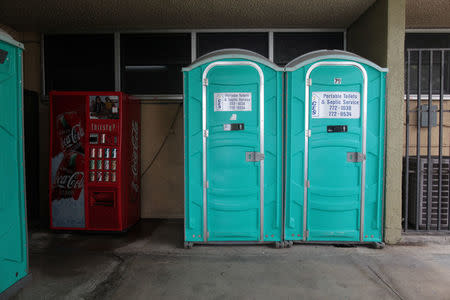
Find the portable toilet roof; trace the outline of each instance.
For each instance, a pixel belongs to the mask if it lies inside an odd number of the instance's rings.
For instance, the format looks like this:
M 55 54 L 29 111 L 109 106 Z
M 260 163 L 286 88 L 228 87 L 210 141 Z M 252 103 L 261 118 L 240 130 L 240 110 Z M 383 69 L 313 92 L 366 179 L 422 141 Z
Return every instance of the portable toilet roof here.
M 350 60 L 362 63 L 372 67 L 381 72 L 387 72 L 388 70 L 387 68 L 383 68 L 369 60 L 362 57 L 356 54 L 350 52 L 339 50 L 318 50 L 300 56 L 288 63 L 285 67 L 285 71 L 294 71 L 304 66 L 315 62 L 321 60 L 329 59 L 333 59 Z
M 261 64 L 265 65 L 277 71 L 283 71 L 283 69 L 272 62 L 265 57 L 255 52 L 248 50 L 236 48 L 230 48 L 226 49 L 223 49 L 210 52 L 202 56 L 197 59 L 190 65 L 181 69 L 184 72 L 192 70 L 203 64 L 219 60 L 226 59 L 246 59 L 257 62 Z
M 0 30 L 0 41 L 2 41 L 17 47 L 23 49 L 24 49 L 24 45 L 21 43 L 17 41 L 10 35 L 5 31 L 1 29 Z

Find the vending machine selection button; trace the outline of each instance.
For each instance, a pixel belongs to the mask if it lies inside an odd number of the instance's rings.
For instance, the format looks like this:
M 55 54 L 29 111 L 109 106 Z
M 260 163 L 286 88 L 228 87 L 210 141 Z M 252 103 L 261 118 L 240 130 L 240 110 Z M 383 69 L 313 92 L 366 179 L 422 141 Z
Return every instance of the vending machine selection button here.
M 95 169 L 95 160 L 92 160 L 91 158 L 90 163 L 90 167 L 91 171 L 93 169 Z
M 91 158 L 95 158 L 96 156 L 96 149 L 95 148 L 91 148 L 91 155 L 90 156 Z
M 98 158 L 102 158 L 103 154 L 103 150 L 104 149 L 100 148 L 98 150 Z
M 105 170 L 109 170 L 110 166 L 110 161 L 109 160 L 105 160 L 104 163 L 104 168 Z
M 89 143 L 92 144 L 98 144 L 98 134 L 91 133 L 89 137 Z
M 117 166 L 117 164 L 116 160 L 111 160 L 111 170 L 116 170 Z
M 106 172 L 104 175 L 104 180 L 105 182 L 109 182 L 109 172 Z
M 102 160 L 98 159 L 100 160 L 97 160 L 97 169 L 101 170 L 102 168 Z
M 103 180 L 102 172 L 98 172 L 97 175 L 97 180 L 98 182 L 102 182 Z
M 117 148 L 112 148 L 112 152 L 111 157 L 113 158 L 117 158 Z
M 110 158 L 110 149 L 109 148 L 105 148 L 104 152 L 105 151 L 104 155 L 105 153 L 105 158 Z
M 95 172 L 90 172 L 90 177 L 89 177 L 91 182 L 95 181 Z
M 111 180 L 112 182 L 116 182 L 116 172 L 112 172 L 111 175 Z

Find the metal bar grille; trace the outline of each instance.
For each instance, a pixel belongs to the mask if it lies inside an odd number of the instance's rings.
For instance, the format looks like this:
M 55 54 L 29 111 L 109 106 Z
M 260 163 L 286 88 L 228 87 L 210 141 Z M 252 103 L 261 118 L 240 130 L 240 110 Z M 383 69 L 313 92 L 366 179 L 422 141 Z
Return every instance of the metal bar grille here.
M 405 147 L 403 166 L 403 228 L 404 232 L 415 231 L 449 233 L 450 216 L 449 212 L 450 200 L 450 146 L 449 142 L 450 120 L 448 114 L 450 110 L 450 104 L 447 100 L 450 95 L 450 67 L 449 62 L 450 48 L 421 49 L 407 49 L 405 65 L 405 96 L 406 100 Z

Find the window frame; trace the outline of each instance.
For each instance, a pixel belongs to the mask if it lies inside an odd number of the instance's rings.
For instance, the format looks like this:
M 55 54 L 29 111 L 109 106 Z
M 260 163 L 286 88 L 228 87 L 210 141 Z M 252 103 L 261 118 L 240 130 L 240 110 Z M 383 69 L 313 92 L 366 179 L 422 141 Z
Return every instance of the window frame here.
M 446 48 L 439 48 L 431 47 L 427 48 L 421 47 L 415 47 L 407 48 L 406 43 L 406 39 L 408 34 L 448 34 L 450 40 L 450 29 L 406 29 L 405 31 L 404 64 L 405 69 L 404 72 L 404 99 L 405 101 L 409 98 L 410 101 L 417 101 L 419 97 L 418 93 L 408 93 L 407 81 L 409 76 L 408 72 L 411 68 L 408 68 L 408 51 L 416 51 L 420 50 L 425 51 L 450 51 L 450 45 Z M 428 90 L 426 93 L 423 90 L 420 96 L 420 100 L 428 100 L 430 94 Z M 433 101 L 440 100 L 440 93 L 435 93 L 433 90 L 431 93 L 431 97 Z M 444 89 L 442 97 L 444 101 L 450 100 L 450 91 L 446 94 Z M 450 61 L 446 61 L 446 62 L 450 69 Z
M 274 33 L 283 32 L 304 33 L 339 32 L 343 32 L 343 38 L 344 50 L 347 50 L 347 30 L 343 28 L 260 28 L 256 29 L 250 28 L 238 28 L 234 29 L 168 29 L 146 30 L 123 30 L 117 31 L 85 32 L 78 32 L 74 33 L 68 32 L 56 32 L 41 35 L 41 39 L 42 79 L 42 89 L 44 96 L 48 96 L 48 92 L 45 85 L 45 68 L 44 35 L 62 34 L 66 35 L 75 34 L 114 34 L 114 75 L 115 91 L 122 91 L 121 81 L 122 71 L 121 65 L 120 40 L 121 34 L 157 33 L 190 33 L 191 37 L 191 63 L 197 59 L 197 33 L 237 33 L 241 32 L 248 33 L 262 33 L 264 32 L 268 34 L 268 59 L 273 62 L 274 60 Z M 131 94 L 130 97 L 145 100 L 152 100 L 152 102 L 183 102 L 183 94 Z

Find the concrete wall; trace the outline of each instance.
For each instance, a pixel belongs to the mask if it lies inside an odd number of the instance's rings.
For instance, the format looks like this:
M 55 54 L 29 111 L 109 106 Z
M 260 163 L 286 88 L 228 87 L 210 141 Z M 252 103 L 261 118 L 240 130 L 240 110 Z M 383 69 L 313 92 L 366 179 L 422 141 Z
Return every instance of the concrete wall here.
M 184 179 L 183 168 L 184 164 L 183 143 L 183 112 L 181 104 L 147 104 L 143 103 L 141 107 L 142 123 L 141 142 L 142 140 L 142 165 L 141 169 L 143 173 L 141 184 L 142 188 L 141 195 L 142 199 L 141 210 L 141 218 L 183 218 L 184 208 Z M 162 150 L 157 154 L 160 149 Z
M 385 240 L 391 244 L 399 240 L 401 232 L 401 160 L 404 145 L 403 124 L 404 114 L 398 113 L 403 111 L 403 80 L 404 76 L 403 61 L 405 17 L 405 0 L 379 0 L 348 28 L 347 42 L 348 49 L 390 69 L 387 81 L 387 128 Z M 153 163 L 151 168 L 147 170 L 142 179 L 142 218 L 152 217 L 182 217 L 183 207 L 183 153 L 182 114 L 177 115 L 174 127 L 170 130 L 170 125 L 178 109 L 178 104 L 162 105 L 151 104 L 142 106 L 142 167 L 144 172 L 155 156 L 167 134 L 168 136 L 163 148 Z M 18 33 L 17 39 L 25 43 L 27 49 L 24 54 L 25 66 L 25 87 L 41 93 L 40 39 L 38 34 Z M 48 138 L 49 126 L 48 105 L 40 104 L 40 151 L 41 173 L 40 179 L 42 209 L 41 213 L 48 221 L 48 175 Z
M 385 209 L 385 242 L 390 243 L 397 243 L 401 237 L 401 221 L 402 193 L 401 188 L 402 172 L 403 136 L 404 110 L 404 43 L 405 21 L 405 0 L 378 0 L 355 22 L 348 29 L 347 41 L 349 50 L 369 59 L 382 66 L 390 68 L 387 76 L 386 123 L 386 146 Z

